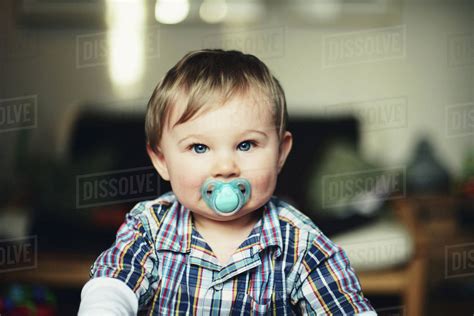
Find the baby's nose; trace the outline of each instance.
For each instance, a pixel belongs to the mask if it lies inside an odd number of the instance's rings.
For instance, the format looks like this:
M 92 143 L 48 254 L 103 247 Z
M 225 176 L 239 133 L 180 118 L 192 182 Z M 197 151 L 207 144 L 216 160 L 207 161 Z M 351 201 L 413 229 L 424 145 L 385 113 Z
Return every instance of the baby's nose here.
M 222 154 L 217 157 L 213 166 L 212 175 L 215 178 L 221 177 L 225 178 L 229 178 L 236 177 L 240 176 L 240 170 L 235 158 L 230 154 Z

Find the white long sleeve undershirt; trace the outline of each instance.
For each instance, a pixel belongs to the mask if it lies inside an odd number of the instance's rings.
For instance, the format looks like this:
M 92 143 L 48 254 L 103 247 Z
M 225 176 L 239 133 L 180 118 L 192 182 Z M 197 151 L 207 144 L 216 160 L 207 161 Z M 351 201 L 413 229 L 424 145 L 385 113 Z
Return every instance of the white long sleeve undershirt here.
M 138 300 L 134 292 L 123 282 L 117 279 L 106 277 L 100 277 L 89 280 L 84 286 L 81 292 L 81 301 L 78 313 L 78 316 L 124 316 L 137 315 L 138 307 Z

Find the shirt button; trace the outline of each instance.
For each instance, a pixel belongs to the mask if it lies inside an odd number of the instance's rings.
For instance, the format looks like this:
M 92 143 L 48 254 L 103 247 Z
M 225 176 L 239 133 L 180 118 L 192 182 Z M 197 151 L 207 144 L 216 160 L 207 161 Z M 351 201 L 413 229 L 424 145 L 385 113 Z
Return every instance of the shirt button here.
M 220 291 L 223 287 L 223 283 L 218 283 L 214 285 L 214 289 L 217 291 Z

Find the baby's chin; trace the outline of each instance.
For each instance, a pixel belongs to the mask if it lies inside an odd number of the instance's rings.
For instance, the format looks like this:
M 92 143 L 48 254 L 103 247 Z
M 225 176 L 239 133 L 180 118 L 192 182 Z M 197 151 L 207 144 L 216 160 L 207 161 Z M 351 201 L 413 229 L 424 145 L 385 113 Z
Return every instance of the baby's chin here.
M 228 221 L 232 221 L 260 210 L 263 206 L 259 206 L 251 205 L 245 206 L 240 210 L 234 214 L 230 215 L 222 215 L 218 214 L 214 211 L 208 208 L 206 204 L 201 200 L 204 205 L 199 205 L 195 208 L 191 207 L 188 207 L 191 213 L 195 214 L 217 221 L 227 222 Z

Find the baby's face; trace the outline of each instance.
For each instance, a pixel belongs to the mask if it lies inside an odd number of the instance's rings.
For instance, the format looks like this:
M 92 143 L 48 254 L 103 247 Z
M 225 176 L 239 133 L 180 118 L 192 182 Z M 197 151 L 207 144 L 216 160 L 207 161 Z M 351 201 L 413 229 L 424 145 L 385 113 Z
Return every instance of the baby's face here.
M 232 99 L 221 107 L 199 114 L 191 120 L 170 129 L 164 128 L 160 145 L 160 153 L 157 155 L 148 150 L 156 169 L 164 179 L 170 181 L 173 191 L 181 203 L 193 212 L 212 219 L 225 221 L 238 218 L 258 209 L 266 203 L 272 195 L 276 186 L 277 176 L 282 167 L 291 148 L 292 142 L 292 135 L 287 131 L 280 142 L 268 103 L 256 98 L 239 96 Z M 230 216 L 219 215 L 207 206 L 201 195 L 201 186 L 208 179 L 215 179 L 227 182 L 237 178 L 245 178 L 251 183 L 251 197 L 238 213 Z M 183 110 L 176 107 L 170 116 L 170 127 L 174 124 L 180 116 Z

